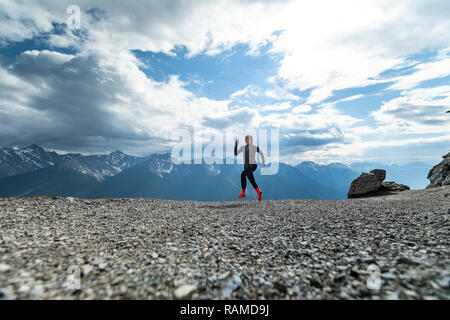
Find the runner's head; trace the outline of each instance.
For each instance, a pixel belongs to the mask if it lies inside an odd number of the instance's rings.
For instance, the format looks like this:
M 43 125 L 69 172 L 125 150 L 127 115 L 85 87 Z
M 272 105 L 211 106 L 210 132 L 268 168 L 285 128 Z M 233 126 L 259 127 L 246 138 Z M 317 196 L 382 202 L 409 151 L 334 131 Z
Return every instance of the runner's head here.
M 250 145 L 253 143 L 253 137 L 249 134 L 248 133 L 245 137 L 245 142 Z

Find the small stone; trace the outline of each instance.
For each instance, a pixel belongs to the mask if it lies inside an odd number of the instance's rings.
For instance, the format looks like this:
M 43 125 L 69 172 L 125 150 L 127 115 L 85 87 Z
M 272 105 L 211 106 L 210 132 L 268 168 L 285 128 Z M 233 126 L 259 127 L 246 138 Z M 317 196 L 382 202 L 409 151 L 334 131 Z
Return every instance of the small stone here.
M 120 286 L 119 293 L 123 295 L 123 294 L 127 293 L 128 289 L 126 285 L 123 284 Z
M 344 274 L 341 274 L 337 275 L 336 278 L 335 276 L 333 280 L 336 284 L 337 283 L 343 282 L 346 278 L 346 275 Z
M 411 290 L 406 290 L 405 288 L 404 293 L 408 296 L 413 297 L 417 299 L 421 297 L 415 292 Z
M 376 263 L 375 259 L 374 258 L 370 256 L 365 256 L 367 257 L 362 258 L 362 262 L 364 263 L 371 264 Z
M 176 289 L 174 294 L 177 299 L 185 299 L 189 298 L 192 294 L 197 288 L 197 286 L 192 284 L 190 285 L 183 285 Z
M 89 274 L 93 269 L 93 266 L 92 266 L 88 264 L 84 264 L 86 265 L 82 265 L 80 269 L 81 269 L 81 272 L 83 276 L 85 276 Z
M 390 273 L 382 273 L 381 276 L 383 279 L 390 280 L 395 280 L 396 278 L 396 276 L 394 274 Z
M 445 289 L 449 289 L 450 287 L 450 277 L 448 276 L 446 276 L 446 277 L 438 279 L 436 281 L 439 285 L 440 286 Z
M 30 291 L 30 287 L 28 285 L 24 284 L 20 286 L 18 290 L 19 293 L 28 293 Z
M 300 256 L 312 257 L 313 255 L 316 251 L 317 250 L 311 249 L 300 249 L 299 248 L 298 253 Z
M 311 279 L 310 281 L 310 285 L 319 289 L 322 289 L 323 286 L 322 285 L 320 282 L 314 279 Z
M 279 291 L 277 289 L 273 288 L 266 288 L 264 291 L 264 295 L 268 298 L 273 298 L 271 297 L 277 296 L 279 295 Z
M 33 287 L 30 292 L 30 295 L 36 297 L 40 296 L 44 291 L 44 290 L 43 286 L 39 285 L 37 285 Z
M 357 278 L 359 277 L 359 274 L 357 270 L 353 269 L 350 271 L 350 274 L 352 277 Z
M 388 292 L 387 295 L 387 299 L 390 300 L 399 300 L 399 292 L 397 291 L 393 292 Z
M 0 272 L 6 272 L 12 269 L 11 268 L 9 265 L 4 264 L 0 264 Z
M 279 291 L 280 291 L 280 292 L 285 294 L 287 292 L 287 288 L 288 288 L 286 285 L 278 281 L 274 283 L 274 287 Z
M 399 257 L 396 262 L 398 264 L 416 265 L 418 265 L 422 263 L 416 259 L 410 258 L 411 257 L 401 256 L 403 257 Z
M 124 279 L 125 278 L 121 276 L 117 276 L 119 277 L 114 278 L 112 282 L 111 283 L 112 285 L 116 285 L 123 281 Z

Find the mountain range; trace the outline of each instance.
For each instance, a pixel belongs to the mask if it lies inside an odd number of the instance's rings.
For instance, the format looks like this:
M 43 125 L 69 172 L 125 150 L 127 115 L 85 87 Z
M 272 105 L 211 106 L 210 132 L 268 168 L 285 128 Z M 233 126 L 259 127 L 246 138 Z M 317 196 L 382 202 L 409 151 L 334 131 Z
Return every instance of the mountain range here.
M 69 196 L 87 198 L 116 198 L 139 197 L 161 198 L 179 200 L 201 200 L 218 201 L 235 200 L 240 191 L 240 174 L 242 170 L 242 164 L 176 164 L 171 161 L 170 153 L 154 154 L 144 157 L 131 156 L 119 151 L 101 155 L 61 154 L 51 151 L 47 151 L 38 145 L 34 144 L 23 148 L 0 148 L 0 197 L 24 197 L 40 195 Z M 274 175 L 260 175 L 260 164 L 254 174 L 257 182 L 262 190 L 264 199 L 288 199 L 299 198 L 322 199 L 345 199 L 351 182 L 363 171 L 379 168 L 387 170 L 387 181 L 391 179 L 408 185 L 412 188 L 425 188 L 427 174 L 432 165 L 418 162 L 403 166 L 374 163 L 355 163 L 348 166 L 341 163 L 322 165 L 309 161 L 304 161 L 296 166 L 280 163 L 278 173 Z M 256 193 L 248 182 L 247 191 L 247 199 L 256 199 Z

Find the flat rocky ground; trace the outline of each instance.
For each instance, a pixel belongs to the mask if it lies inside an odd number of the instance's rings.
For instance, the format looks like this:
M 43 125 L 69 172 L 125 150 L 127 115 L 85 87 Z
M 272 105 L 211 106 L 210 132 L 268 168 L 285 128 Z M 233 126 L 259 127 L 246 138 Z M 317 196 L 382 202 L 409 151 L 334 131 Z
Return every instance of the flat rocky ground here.
M 0 199 L 0 297 L 4 299 L 161 299 L 187 298 L 204 299 L 450 299 L 449 232 L 450 186 L 372 198 L 344 200 L 300 200 L 209 202 L 180 201 L 145 199 L 102 199 L 90 200 L 66 198 Z

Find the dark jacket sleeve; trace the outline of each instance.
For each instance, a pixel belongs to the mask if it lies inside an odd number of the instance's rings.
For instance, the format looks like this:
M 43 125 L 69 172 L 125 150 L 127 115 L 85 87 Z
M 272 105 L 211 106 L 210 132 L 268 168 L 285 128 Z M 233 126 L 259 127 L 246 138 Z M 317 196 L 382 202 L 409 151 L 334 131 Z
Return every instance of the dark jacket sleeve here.
M 235 144 L 234 151 L 235 156 L 236 156 L 244 150 L 244 146 L 241 146 L 238 150 L 238 146 L 239 145 Z
M 264 155 L 263 153 L 259 147 L 258 145 L 257 150 L 258 154 L 259 153 L 263 164 L 265 164 L 265 160 Z

